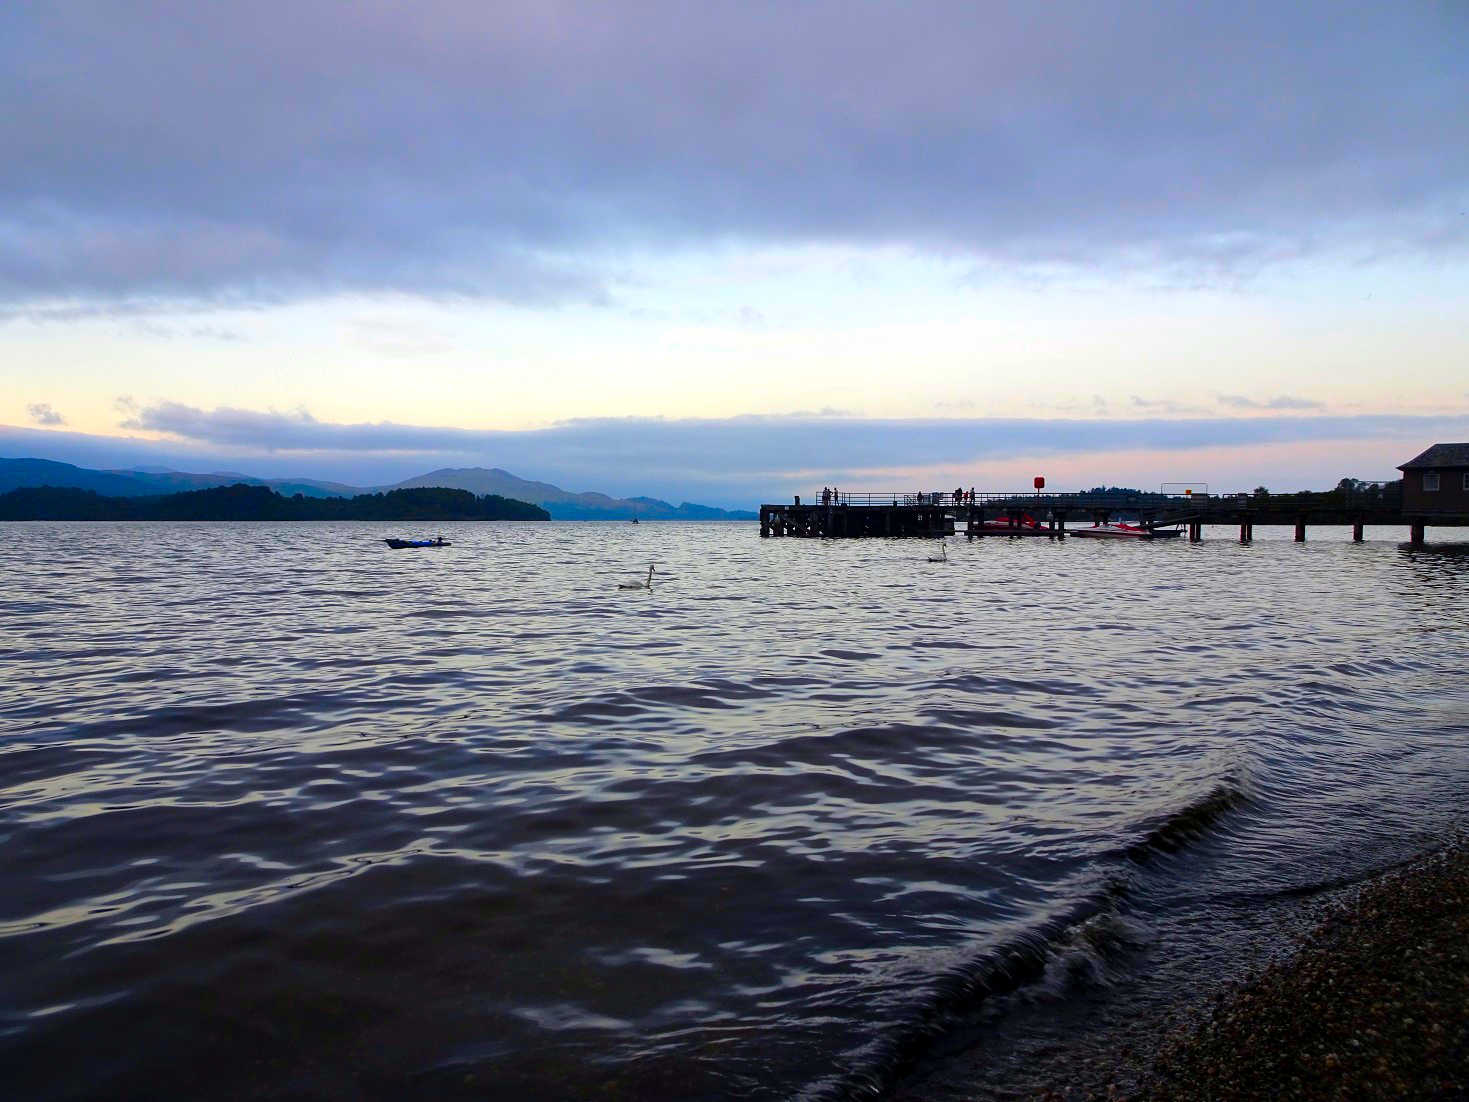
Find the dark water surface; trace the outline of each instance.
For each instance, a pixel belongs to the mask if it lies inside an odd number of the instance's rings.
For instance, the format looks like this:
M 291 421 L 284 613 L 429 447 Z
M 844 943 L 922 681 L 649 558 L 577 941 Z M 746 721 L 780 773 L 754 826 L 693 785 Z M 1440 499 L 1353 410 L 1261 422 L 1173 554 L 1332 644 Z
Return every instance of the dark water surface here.
M 1129 953 L 1161 930 L 1363 875 L 1405 857 L 1463 821 L 1469 798 L 1469 557 L 1401 550 L 1396 530 L 1354 547 L 1340 530 L 1240 547 L 1220 528 L 1201 546 L 950 540 L 949 563 L 929 565 L 921 542 L 760 540 L 754 526 L 552 524 L 449 526 L 450 549 L 389 553 L 379 541 L 401 524 L 8 524 L 0 597 L 0 1080 L 11 1097 L 310 1097 L 767 1099 L 877 1097 L 957 1038 L 1046 1028 L 1033 998 L 1006 1023 L 976 1013 L 1034 991 L 1126 994 Z M 652 561 L 665 576 L 649 591 L 618 591 Z

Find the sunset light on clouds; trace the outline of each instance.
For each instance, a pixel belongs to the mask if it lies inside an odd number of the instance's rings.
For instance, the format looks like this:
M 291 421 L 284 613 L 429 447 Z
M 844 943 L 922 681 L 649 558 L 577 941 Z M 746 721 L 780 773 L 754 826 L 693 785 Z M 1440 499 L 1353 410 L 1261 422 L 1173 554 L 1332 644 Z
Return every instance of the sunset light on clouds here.
M 1469 8 L 1440 2 L 1354 8 L 1333 4 L 477 4 L 432 0 L 418 4 L 10 4 L 0 17 L 0 317 L 0 453 L 104 466 L 147 464 L 382 482 L 442 466 L 496 466 L 568 486 L 743 506 L 832 482 L 882 489 L 926 482 L 1012 488 L 1043 462 L 1055 488 L 1189 478 L 1228 488 L 1327 486 L 1343 475 L 1379 479 L 1436 439 L 1469 439 L 1469 114 Z

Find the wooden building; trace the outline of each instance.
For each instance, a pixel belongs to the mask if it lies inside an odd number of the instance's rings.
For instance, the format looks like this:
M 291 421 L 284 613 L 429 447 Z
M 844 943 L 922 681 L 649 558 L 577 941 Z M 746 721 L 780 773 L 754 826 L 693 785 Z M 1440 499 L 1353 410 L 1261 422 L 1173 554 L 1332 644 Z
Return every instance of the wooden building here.
M 1422 544 L 1424 525 L 1469 525 L 1469 443 L 1437 443 L 1397 468 L 1403 472 L 1402 511 L 1412 530 L 1411 543 Z
M 1469 514 L 1469 443 L 1438 443 L 1397 468 L 1403 472 L 1403 511 L 1405 515 Z

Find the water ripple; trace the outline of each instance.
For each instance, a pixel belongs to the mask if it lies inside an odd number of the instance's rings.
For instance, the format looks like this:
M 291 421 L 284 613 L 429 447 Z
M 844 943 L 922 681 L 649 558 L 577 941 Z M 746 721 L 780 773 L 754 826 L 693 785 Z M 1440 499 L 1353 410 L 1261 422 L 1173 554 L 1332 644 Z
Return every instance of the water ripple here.
M 1157 925 L 1312 890 L 1383 866 L 1465 811 L 1463 662 L 1469 631 L 1443 612 L 1469 594 L 1464 559 L 1403 554 L 1392 542 L 1118 547 L 1039 541 L 954 542 L 941 572 L 903 541 L 763 541 L 744 525 L 477 525 L 444 530 L 455 546 L 434 557 L 384 552 L 382 525 L 7 525 L 11 554 L 0 591 L 0 855 L 0 1066 L 23 1097 L 233 1096 L 242 1081 L 268 1096 L 722 1098 L 873 1097 L 941 1037 L 990 1028 L 1008 1000 L 1106 988 L 1126 973 Z M 667 579 L 649 592 L 615 589 L 653 559 Z

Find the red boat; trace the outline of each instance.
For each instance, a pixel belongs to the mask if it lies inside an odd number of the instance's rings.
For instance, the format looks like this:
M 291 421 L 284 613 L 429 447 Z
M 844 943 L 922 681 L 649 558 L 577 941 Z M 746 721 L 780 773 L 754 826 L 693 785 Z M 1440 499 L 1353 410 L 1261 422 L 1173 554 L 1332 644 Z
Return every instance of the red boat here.
M 1039 522 L 1026 513 L 1014 516 L 1003 516 L 986 519 L 975 526 L 975 531 L 983 535 L 1010 536 L 1050 536 L 1054 534 L 1048 526 Z

